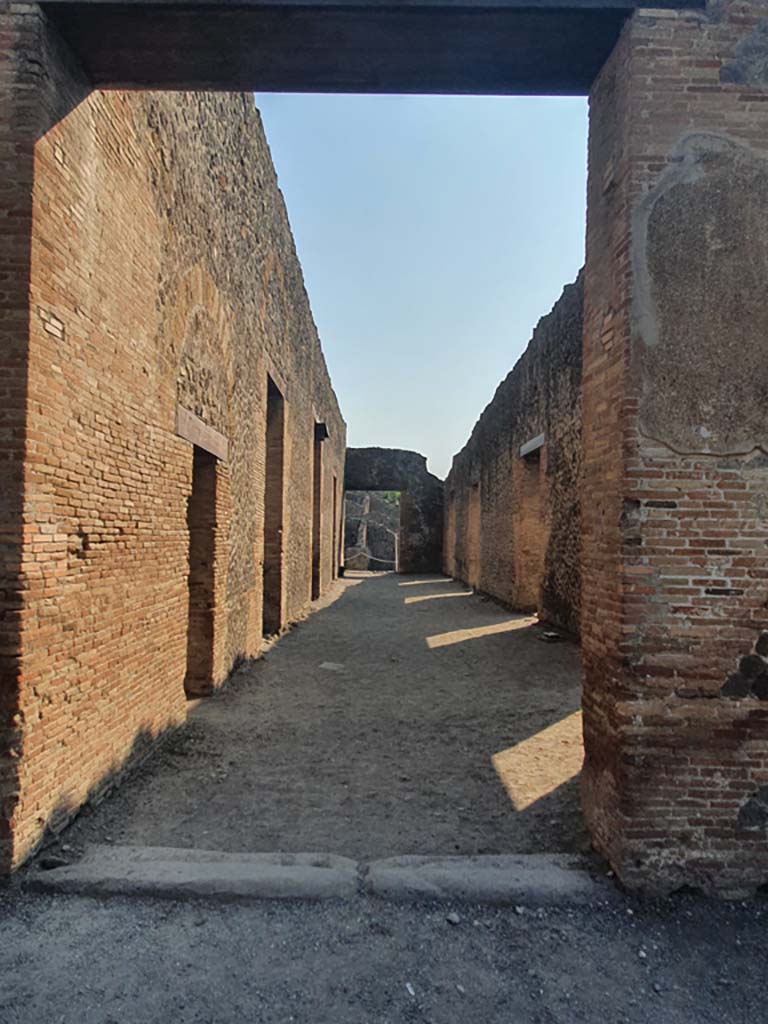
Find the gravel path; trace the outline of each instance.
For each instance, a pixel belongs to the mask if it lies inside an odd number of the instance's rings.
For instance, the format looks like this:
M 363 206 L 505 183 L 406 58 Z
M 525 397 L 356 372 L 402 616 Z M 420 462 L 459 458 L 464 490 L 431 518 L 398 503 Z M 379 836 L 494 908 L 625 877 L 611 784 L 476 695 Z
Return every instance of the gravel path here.
M 215 849 L 233 852 L 324 851 L 365 859 L 401 854 L 573 851 L 585 845 L 576 778 L 582 757 L 578 649 L 571 641 L 541 642 L 542 627 L 533 618 L 515 615 L 446 578 L 359 574 L 341 580 L 330 600 L 271 648 L 264 658 L 242 668 L 224 690 L 195 707 L 188 726 L 94 812 L 84 814 L 64 836 L 64 844 L 75 852 L 89 841 Z
M 230 850 L 326 850 L 362 858 L 388 854 L 568 850 L 583 843 L 574 776 L 580 762 L 578 652 L 569 642 L 543 643 L 535 621 L 508 613 L 442 578 L 420 581 L 388 576 L 344 580 L 324 607 L 275 645 L 264 660 L 243 668 L 222 694 L 197 706 L 188 727 L 96 810 L 81 817 L 58 844 L 70 858 L 89 840 Z M 490 907 L 468 904 L 392 903 L 367 895 L 321 902 L 130 899 L 35 895 L 24 890 L 26 871 L 0 892 L 0 1024 L 447 1024 L 752 1024 L 765 1019 L 767 898 L 729 905 L 683 893 L 666 901 L 642 902 L 609 885 L 587 905 Z
M 401 905 L 363 899 L 342 903 L 258 903 L 250 905 L 2 895 L 0 891 L 0 1021 L 4 1024 L 403 1024 L 752 1024 L 765 1020 L 765 982 L 768 972 L 765 936 L 768 913 L 765 899 L 748 904 L 717 904 L 687 896 L 649 906 L 615 897 L 586 908 L 496 909 L 466 905 Z

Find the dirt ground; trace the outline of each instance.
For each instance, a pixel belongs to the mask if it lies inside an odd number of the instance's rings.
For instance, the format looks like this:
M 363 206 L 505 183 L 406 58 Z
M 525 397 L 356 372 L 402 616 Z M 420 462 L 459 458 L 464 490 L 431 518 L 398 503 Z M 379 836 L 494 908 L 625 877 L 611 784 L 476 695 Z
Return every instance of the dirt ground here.
M 575 776 L 580 762 L 578 656 L 570 642 L 544 643 L 536 621 L 508 613 L 447 580 L 368 576 L 342 582 L 335 599 L 274 646 L 264 660 L 244 668 L 220 695 L 196 706 L 191 724 L 116 793 L 66 832 L 59 844 L 70 857 L 88 840 L 232 850 L 326 850 L 362 858 L 404 853 L 570 850 L 582 843 Z M 750 1024 L 765 1020 L 767 898 L 728 904 L 684 893 L 658 902 L 641 901 L 608 884 L 586 905 L 488 907 L 469 903 L 391 902 L 362 894 L 347 900 L 229 902 L 132 897 L 41 896 L 27 891 L 23 873 L 0 888 L 0 1024 L 435 1024 Z
M 5 895 L 0 891 L 0 1023 L 7 1024 L 399 1024 L 758 1024 L 766 1020 L 765 989 L 768 966 L 765 937 L 768 909 L 765 898 L 745 904 L 715 903 L 685 895 L 653 906 L 617 897 L 589 907 L 513 908 L 389 903 L 372 899 L 344 902 L 227 904 Z
M 577 775 L 582 758 L 578 649 L 571 641 L 542 642 L 543 629 L 534 618 L 515 615 L 444 577 L 417 578 L 359 573 L 343 579 L 326 605 L 277 642 L 262 659 L 241 668 L 226 688 L 194 709 L 188 726 L 95 810 L 83 814 L 61 839 L 73 855 L 88 842 L 189 847 L 237 852 L 326 851 L 361 859 L 403 854 L 574 851 L 586 844 L 579 808 Z

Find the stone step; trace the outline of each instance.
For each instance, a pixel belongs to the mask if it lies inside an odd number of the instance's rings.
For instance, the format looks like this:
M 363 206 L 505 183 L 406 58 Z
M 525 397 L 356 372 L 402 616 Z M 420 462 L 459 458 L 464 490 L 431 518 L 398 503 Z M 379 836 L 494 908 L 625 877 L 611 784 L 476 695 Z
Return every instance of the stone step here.
M 78 862 L 48 870 L 31 870 L 23 880 L 26 890 L 86 895 L 120 895 L 184 899 L 207 897 L 221 900 L 350 898 L 361 893 L 394 900 L 443 900 L 498 904 L 545 905 L 583 903 L 612 896 L 617 890 L 604 878 L 597 878 L 583 858 L 561 854 L 450 856 L 401 856 L 360 863 L 345 857 L 320 853 L 231 853 L 176 848 L 92 845 Z
M 64 867 L 31 873 L 25 881 L 25 888 L 35 891 L 100 895 L 151 896 L 169 898 L 209 897 L 219 899 L 317 899 L 354 896 L 358 888 L 358 869 L 355 860 L 329 854 L 233 853 L 176 848 L 94 845 L 88 849 L 82 859 Z
M 613 886 L 592 876 L 585 859 L 565 854 L 509 854 L 504 855 L 452 856 L 400 856 L 374 861 L 363 868 L 366 889 L 377 895 L 392 899 L 465 900 L 480 903 L 509 904 L 525 903 L 538 905 L 588 902 L 615 891 Z

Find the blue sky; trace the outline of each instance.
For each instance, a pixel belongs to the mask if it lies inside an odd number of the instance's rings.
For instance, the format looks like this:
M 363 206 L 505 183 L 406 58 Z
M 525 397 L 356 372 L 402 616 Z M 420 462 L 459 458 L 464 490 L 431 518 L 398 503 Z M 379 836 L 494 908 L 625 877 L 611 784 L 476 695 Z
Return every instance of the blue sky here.
M 495 389 L 527 345 L 536 320 L 549 311 L 565 284 L 574 279 L 583 261 L 586 175 L 586 101 L 582 99 L 373 96 L 258 95 L 255 102 L 261 111 L 329 368 L 348 428 L 349 446 L 376 445 L 414 449 L 427 455 L 430 469 L 443 478 Z

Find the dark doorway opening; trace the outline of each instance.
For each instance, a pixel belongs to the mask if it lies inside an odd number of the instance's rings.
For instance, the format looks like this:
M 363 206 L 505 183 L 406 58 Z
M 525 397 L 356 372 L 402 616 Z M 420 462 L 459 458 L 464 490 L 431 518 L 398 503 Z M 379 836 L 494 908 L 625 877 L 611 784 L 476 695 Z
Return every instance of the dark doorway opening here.
M 444 562 L 445 571 L 451 576 L 457 576 L 456 557 L 457 525 L 456 508 L 456 493 L 452 489 L 447 496 L 445 507 L 445 529 Z
M 319 598 L 321 589 L 321 545 L 323 474 L 323 441 L 326 435 L 323 424 L 316 424 L 314 432 L 313 467 L 313 504 L 312 527 L 312 569 L 311 597 L 314 601 Z
M 284 445 L 285 421 L 284 398 L 274 381 L 268 375 L 267 386 L 266 454 L 264 513 L 263 611 L 263 635 L 271 635 L 279 632 L 283 625 L 283 603 L 282 596 L 284 489 Z
M 189 537 L 187 664 L 184 685 L 186 694 L 192 698 L 210 693 L 213 688 L 214 615 L 215 583 L 214 573 L 216 517 L 216 456 L 194 445 L 193 458 L 192 487 L 187 506 L 187 522 Z
M 331 552 L 332 561 L 331 572 L 333 580 L 337 579 L 340 560 L 338 554 L 338 546 L 337 531 L 339 531 L 338 514 L 338 479 L 335 474 L 333 477 L 333 502 L 331 532 Z
M 468 497 L 465 542 L 465 549 L 467 581 L 470 586 L 476 589 L 480 586 L 481 542 L 481 499 L 479 482 L 470 487 Z
M 519 518 L 516 531 L 518 539 L 515 570 L 519 594 L 518 603 L 522 610 L 536 610 L 540 605 L 541 592 L 549 530 L 542 498 L 542 469 L 541 448 L 529 453 L 521 459 L 520 466 L 521 476 Z

